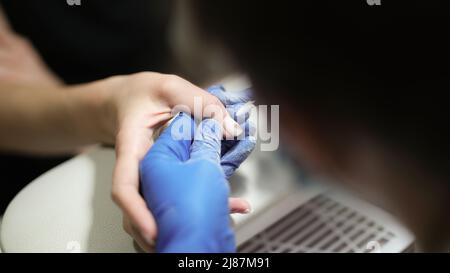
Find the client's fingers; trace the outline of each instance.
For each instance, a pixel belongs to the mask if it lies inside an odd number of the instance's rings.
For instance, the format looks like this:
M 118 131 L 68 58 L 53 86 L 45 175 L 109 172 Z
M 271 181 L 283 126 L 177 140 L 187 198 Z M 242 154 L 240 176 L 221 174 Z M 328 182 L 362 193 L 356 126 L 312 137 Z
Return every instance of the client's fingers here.
M 230 213 L 235 213 L 246 214 L 251 212 L 251 207 L 249 203 L 243 199 L 239 198 L 229 198 L 229 201 Z
M 120 207 L 124 214 L 139 233 L 140 237 L 145 239 L 146 242 L 151 243 L 156 236 L 157 230 L 156 223 L 145 202 L 139 192 L 139 162 L 144 153 L 151 145 L 149 141 L 152 132 L 140 132 L 129 129 L 124 131 L 118 135 L 116 143 L 116 162 L 114 170 L 112 190 L 112 197 L 115 203 Z M 144 140 L 148 142 L 144 144 L 136 143 Z M 138 137 L 142 134 L 141 138 Z
M 223 134 L 228 138 L 239 135 L 243 132 L 239 125 L 231 118 L 226 110 L 224 105 L 218 98 L 202 89 L 183 79 L 177 76 L 167 76 L 163 76 L 161 87 L 164 100 L 168 102 L 168 106 L 174 109 L 173 114 L 180 112 L 185 112 L 190 114 L 198 120 L 201 120 L 205 118 L 212 118 L 219 122 L 224 128 Z

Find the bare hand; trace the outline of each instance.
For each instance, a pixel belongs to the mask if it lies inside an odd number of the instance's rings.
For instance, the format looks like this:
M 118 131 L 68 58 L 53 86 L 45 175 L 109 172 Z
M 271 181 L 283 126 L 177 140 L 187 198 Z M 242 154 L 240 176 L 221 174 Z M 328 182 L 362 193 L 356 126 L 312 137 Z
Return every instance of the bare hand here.
M 193 112 L 195 97 L 201 97 L 203 103 L 200 107 L 204 108 L 209 105 L 214 105 L 222 109 L 222 116 L 214 118 L 222 120 L 229 116 L 223 105 L 217 98 L 183 79 L 176 76 L 147 72 L 126 76 L 111 77 L 100 84 L 109 106 L 104 108 L 110 110 L 105 117 L 111 121 L 111 117 L 115 117 L 116 121 L 107 126 L 113 133 L 106 135 L 116 135 L 116 164 L 114 173 L 112 195 L 113 199 L 124 212 L 124 228 L 138 243 L 144 250 L 150 251 L 157 232 L 156 223 L 139 191 L 139 163 L 153 144 L 152 136 L 156 129 L 172 117 L 171 109 L 175 106 L 181 104 L 185 105 Z M 236 198 L 230 198 L 230 212 L 245 213 L 249 211 L 249 205 L 246 201 Z M 109 124 L 105 119 L 104 124 Z M 104 141 L 115 141 L 110 139 Z

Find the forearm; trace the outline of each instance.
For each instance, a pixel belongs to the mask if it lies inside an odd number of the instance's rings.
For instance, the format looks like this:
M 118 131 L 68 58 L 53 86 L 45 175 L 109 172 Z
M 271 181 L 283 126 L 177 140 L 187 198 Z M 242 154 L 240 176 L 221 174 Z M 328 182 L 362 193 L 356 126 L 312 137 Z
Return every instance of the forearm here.
M 100 101 L 94 93 L 95 84 L 68 88 L 64 87 L 48 88 L 0 84 L 0 150 L 6 151 L 43 154 L 71 152 L 82 146 L 99 142 L 105 139 L 104 129 L 101 124 L 100 119 L 103 114 L 98 112 L 103 110 L 99 107 Z

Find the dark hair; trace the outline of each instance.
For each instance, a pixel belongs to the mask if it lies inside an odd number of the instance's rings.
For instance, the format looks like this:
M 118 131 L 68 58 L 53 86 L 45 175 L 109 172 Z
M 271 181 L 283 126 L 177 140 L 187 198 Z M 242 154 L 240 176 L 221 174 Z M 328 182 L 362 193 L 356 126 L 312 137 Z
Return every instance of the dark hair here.
M 215 39 L 225 44 L 245 71 L 257 82 L 264 86 L 257 95 L 270 96 L 271 90 L 277 96 L 302 108 L 311 110 L 320 115 L 330 115 L 330 123 L 339 120 L 362 124 L 391 144 L 402 148 L 439 171 L 445 171 L 449 162 L 448 106 L 447 95 L 449 88 L 449 11 L 441 1 L 380 1 L 381 5 L 369 5 L 367 0 L 323 1 L 316 0 L 302 1 L 275 1 L 193 0 L 192 11 L 206 38 Z

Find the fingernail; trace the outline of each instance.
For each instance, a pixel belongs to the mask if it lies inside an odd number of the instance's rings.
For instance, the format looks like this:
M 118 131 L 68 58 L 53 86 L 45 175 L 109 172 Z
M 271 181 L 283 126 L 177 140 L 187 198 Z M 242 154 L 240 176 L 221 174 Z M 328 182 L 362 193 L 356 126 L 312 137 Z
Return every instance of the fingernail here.
M 227 116 L 224 120 L 224 128 L 230 135 L 235 136 L 237 137 L 243 133 L 243 130 L 239 124 L 234 121 L 231 117 Z
M 231 210 L 231 213 L 234 214 L 248 214 L 252 212 L 252 209 L 250 208 L 248 208 L 244 210 L 239 209 L 235 209 Z

